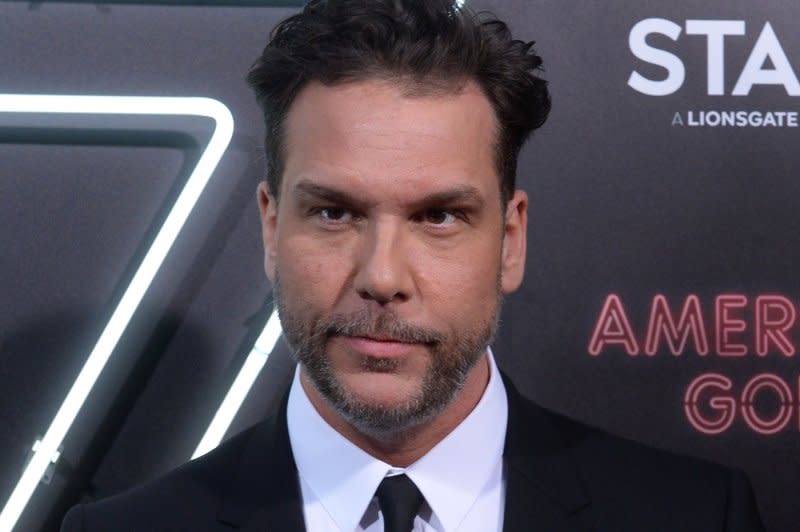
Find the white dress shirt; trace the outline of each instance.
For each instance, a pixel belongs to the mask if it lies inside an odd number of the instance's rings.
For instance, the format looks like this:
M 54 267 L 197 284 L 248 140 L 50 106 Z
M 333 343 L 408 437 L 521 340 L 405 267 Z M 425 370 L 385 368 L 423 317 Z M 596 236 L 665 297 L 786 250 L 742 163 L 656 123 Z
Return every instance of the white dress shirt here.
M 490 369 L 488 386 L 477 405 L 459 425 L 424 456 L 406 468 L 396 468 L 369 455 L 345 438 L 324 421 L 311 403 L 301 385 L 298 367 L 291 387 L 287 410 L 288 433 L 299 476 L 306 527 L 309 532 L 383 532 L 383 520 L 374 494 L 384 476 L 404 473 L 415 483 L 426 500 L 414 522 L 413 532 L 489 532 L 502 530 L 505 494 L 505 484 L 502 458 L 508 414 L 506 393 L 491 351 L 487 349 Z

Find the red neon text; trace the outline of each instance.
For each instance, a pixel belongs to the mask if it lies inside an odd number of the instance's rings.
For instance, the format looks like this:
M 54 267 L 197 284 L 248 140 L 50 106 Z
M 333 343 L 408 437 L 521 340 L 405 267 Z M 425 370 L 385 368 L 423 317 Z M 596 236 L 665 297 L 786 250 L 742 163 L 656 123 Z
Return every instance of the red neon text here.
M 629 356 L 635 356 L 642 352 L 651 357 L 661 350 L 668 351 L 678 357 L 688 350 L 704 356 L 710 352 L 709 330 L 712 334 L 714 352 L 721 357 L 745 357 L 752 349 L 758 356 L 765 356 L 771 352 L 778 352 L 788 357 L 795 356 L 796 349 L 790 334 L 797 321 L 797 309 L 794 303 L 785 296 L 772 294 L 758 296 L 754 299 L 742 294 L 723 294 L 716 296 L 710 306 L 713 310 L 713 321 L 707 320 L 698 295 L 690 294 L 679 305 L 671 304 L 664 295 L 658 294 L 653 297 L 641 342 L 637 339 L 631 320 L 619 295 L 609 293 L 601 309 L 589 342 L 588 351 L 592 356 L 599 356 L 606 348 L 616 346 L 623 349 Z
M 687 389 L 684 400 L 684 409 L 688 420 L 695 429 L 706 434 L 720 434 L 732 426 L 738 414 L 746 426 L 754 432 L 766 435 L 776 434 L 787 427 L 795 411 L 800 415 L 800 406 L 797 401 L 800 396 L 800 379 L 798 383 L 798 395 L 795 397 L 786 381 L 774 374 L 764 373 L 755 376 L 748 381 L 739 395 L 732 393 L 733 382 L 725 376 L 715 373 L 707 373 L 698 377 L 691 382 Z M 773 399 L 777 404 L 777 408 L 769 412 L 760 411 L 755 404 L 762 395 Z M 797 427 L 800 429 L 800 419 Z

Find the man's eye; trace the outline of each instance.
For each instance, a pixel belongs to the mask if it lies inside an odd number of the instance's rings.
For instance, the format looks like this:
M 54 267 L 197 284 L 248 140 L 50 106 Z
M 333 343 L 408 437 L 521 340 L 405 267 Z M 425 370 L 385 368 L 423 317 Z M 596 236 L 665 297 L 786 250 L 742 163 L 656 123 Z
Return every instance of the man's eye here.
M 440 226 L 449 225 L 455 222 L 457 218 L 454 214 L 449 211 L 438 209 L 430 209 L 424 213 L 424 220 L 429 223 Z
M 316 209 L 317 214 L 323 221 L 330 222 L 345 222 L 350 221 L 353 217 L 352 213 L 347 209 L 340 207 L 327 207 L 323 208 Z

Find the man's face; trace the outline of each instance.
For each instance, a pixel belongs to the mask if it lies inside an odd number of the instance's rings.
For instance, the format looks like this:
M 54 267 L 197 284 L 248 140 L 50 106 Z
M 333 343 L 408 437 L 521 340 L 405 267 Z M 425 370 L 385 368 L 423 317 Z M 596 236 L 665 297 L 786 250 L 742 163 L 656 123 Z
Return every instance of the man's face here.
M 383 435 L 415 426 L 440 413 L 455 398 L 494 334 L 502 293 L 516 289 L 522 278 L 525 250 L 526 196 L 518 191 L 505 209 L 501 205 L 499 180 L 492 155 L 497 127 L 491 105 L 475 84 L 469 82 L 461 93 L 408 97 L 392 82 L 375 80 L 328 87 L 314 82 L 302 90 L 293 103 L 286 121 L 285 164 L 278 205 L 264 183 L 259 189 L 267 276 L 272 280 L 286 338 L 296 351 L 307 383 L 345 420 L 366 434 Z

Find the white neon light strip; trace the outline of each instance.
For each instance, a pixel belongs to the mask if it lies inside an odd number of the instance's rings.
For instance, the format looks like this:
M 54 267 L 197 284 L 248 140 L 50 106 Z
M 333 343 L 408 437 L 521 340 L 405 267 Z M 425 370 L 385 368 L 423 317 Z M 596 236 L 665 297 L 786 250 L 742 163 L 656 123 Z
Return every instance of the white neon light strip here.
M 176 97 L 139 97 L 0 94 L 0 113 L 148 115 L 195 116 L 211 118 L 216 123 L 213 135 L 141 263 L 90 354 L 0 514 L 0 532 L 11 532 L 84 403 L 162 263 L 229 144 L 233 133 L 233 118 L 228 108 L 219 101 L 208 98 Z
M 244 364 L 238 374 L 191 458 L 194 459 L 203 455 L 218 446 L 266 362 L 282 332 L 281 326 L 276 311 L 273 311 L 266 325 L 256 341 Z

